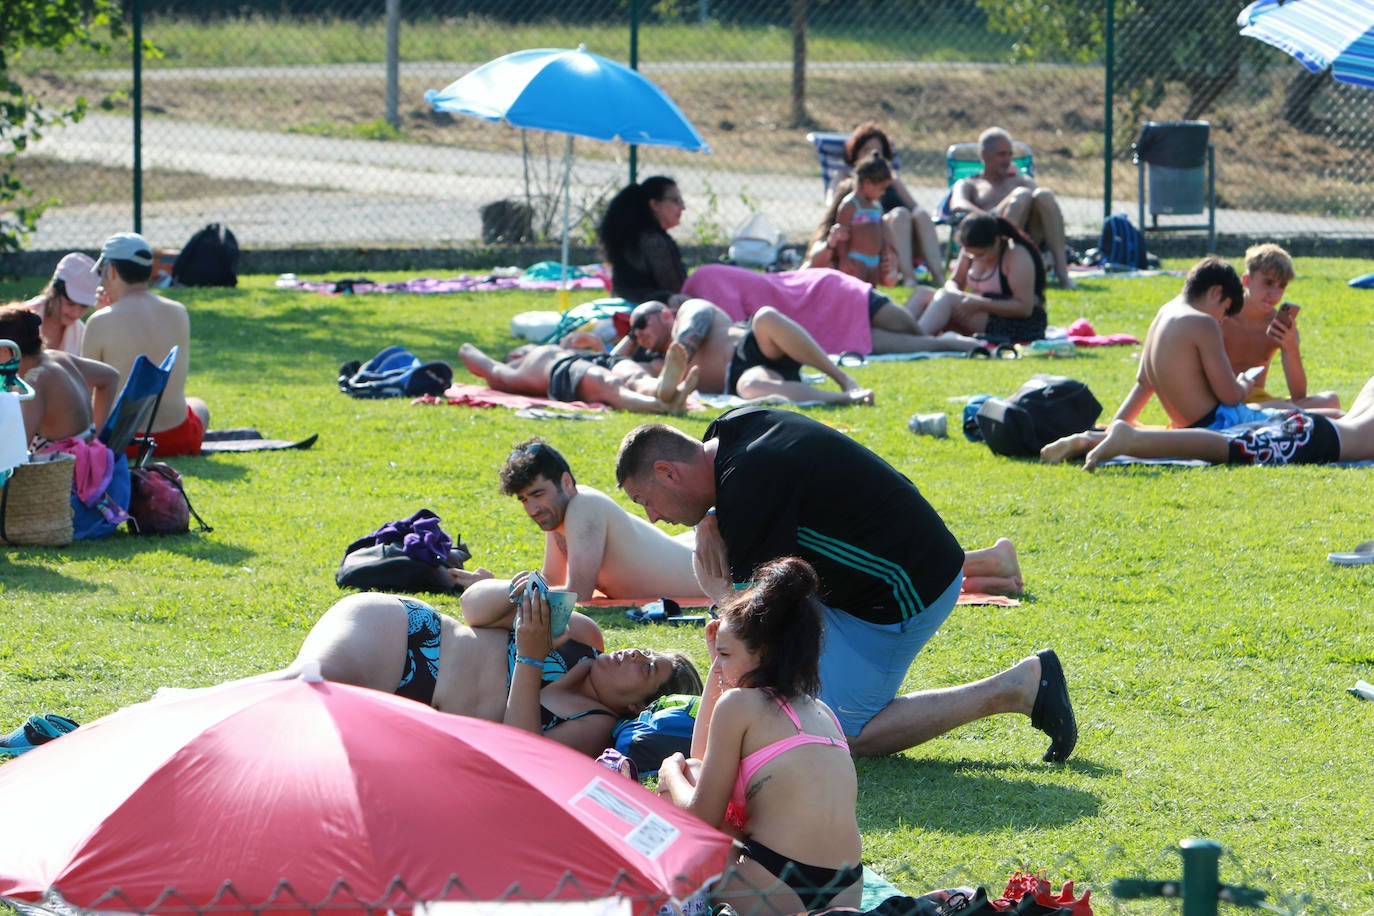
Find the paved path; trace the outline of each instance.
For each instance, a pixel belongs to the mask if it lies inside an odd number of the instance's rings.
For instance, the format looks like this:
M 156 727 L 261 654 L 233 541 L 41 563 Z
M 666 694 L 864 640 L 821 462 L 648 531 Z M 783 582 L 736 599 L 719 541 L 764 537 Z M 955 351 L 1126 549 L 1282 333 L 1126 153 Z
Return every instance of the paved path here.
M 147 117 L 143 129 L 144 169 L 172 169 L 219 178 L 264 181 L 280 188 L 270 193 L 143 204 L 143 233 L 157 246 L 176 247 L 205 222 L 220 221 L 232 227 L 243 247 L 330 246 L 337 245 L 439 247 L 480 238 L 479 206 L 500 197 L 523 197 L 523 165 L 520 155 L 428 145 L 328 138 L 237 129 Z M 822 211 L 819 175 L 725 172 L 712 168 L 710 155 L 668 153 L 673 164 L 663 165 L 658 151 L 647 150 L 644 158 L 676 177 L 690 205 L 677 238 L 691 242 L 697 221 L 705 218 L 728 230 L 748 216 L 747 199 L 796 243 L 808 237 Z M 95 112 L 76 125 L 48 130 L 33 151 L 69 161 L 132 168 L 132 130 L 128 118 Z M 133 205 L 123 203 L 51 208 L 42 218 L 29 246 L 39 251 L 98 246 L 109 233 L 129 228 Z M 1227 210 L 1218 212 L 1219 233 L 1374 235 L 1374 220 L 1338 220 Z M 584 158 L 576 161 L 571 188 L 574 202 L 620 186 L 628 176 L 625 162 Z M 1101 199 L 1062 198 L 1070 235 L 1096 235 L 1102 216 Z M 929 207 L 944 193 L 944 186 L 915 184 L 911 191 Z M 1134 213 L 1134 203 L 1118 203 L 1115 209 Z M 577 150 L 601 145 L 582 139 Z M 717 213 L 709 214 L 708 200 L 717 201 Z

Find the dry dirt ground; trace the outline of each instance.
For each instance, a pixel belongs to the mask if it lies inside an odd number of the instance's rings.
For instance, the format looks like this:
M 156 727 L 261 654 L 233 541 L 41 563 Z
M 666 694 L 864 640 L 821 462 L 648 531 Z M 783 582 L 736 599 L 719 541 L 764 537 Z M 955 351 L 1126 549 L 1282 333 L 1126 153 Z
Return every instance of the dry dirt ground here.
M 809 125 L 790 124 L 789 76 L 785 71 L 727 72 L 711 69 L 661 74 L 655 78 L 696 124 L 713 148 L 712 165 L 736 171 L 814 173 L 817 160 L 803 136 L 807 129 L 847 130 L 863 118 L 876 118 L 897 141 L 903 171 L 939 184 L 944 173 L 944 150 L 950 143 L 972 139 L 987 123 L 1000 123 L 1035 150 L 1039 181 L 1063 194 L 1090 197 L 1102 194 L 1102 76 L 1096 69 L 1055 67 L 1026 68 L 823 72 L 811 75 L 807 85 Z M 1351 171 L 1369 158 L 1326 137 L 1300 133 L 1277 118 L 1283 85 L 1277 77 L 1228 94 L 1209 115 L 1218 165 L 1218 190 L 1221 206 L 1351 215 L 1352 202 L 1368 198 L 1364 175 Z M 248 128 L 354 137 L 373 135 L 382 128 L 383 88 L 378 80 L 296 79 L 272 81 L 160 80 L 146 83 L 143 105 L 146 115 Z M 432 113 L 418 102 L 429 85 L 403 77 L 400 140 L 479 149 L 519 150 L 521 132 L 469 118 Z M 56 193 L 67 204 L 124 199 L 128 188 L 115 171 L 31 161 L 20 164 L 19 177 L 41 193 Z M 262 186 L 244 182 L 217 182 L 199 175 L 156 172 L 147 180 L 146 193 L 153 200 L 260 191 Z M 1134 196 L 1136 173 L 1128 158 L 1133 127 L 1118 129 L 1113 177 L 1117 199 Z M 110 86 L 46 77 L 36 86 L 44 97 L 57 102 L 79 93 L 100 100 Z M 1148 116 L 1160 119 L 1178 118 L 1182 102 L 1169 102 Z M 580 144 L 578 156 L 598 156 L 597 143 Z M 129 108 L 128 98 L 113 101 L 115 111 Z M 536 145 L 548 137 L 530 132 Z

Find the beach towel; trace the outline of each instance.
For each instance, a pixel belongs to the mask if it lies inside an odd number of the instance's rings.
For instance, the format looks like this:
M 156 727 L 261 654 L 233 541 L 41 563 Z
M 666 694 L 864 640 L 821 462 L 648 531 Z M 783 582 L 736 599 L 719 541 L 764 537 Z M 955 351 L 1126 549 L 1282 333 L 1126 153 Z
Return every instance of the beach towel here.
M 1132 335 L 1124 334 L 1099 335 L 1086 318 L 1079 318 L 1070 325 L 1065 334 L 1066 338 L 1077 346 L 1136 345 L 1140 344 L 1140 340 Z M 1050 340 L 1051 336 L 1047 329 L 1046 338 Z
M 544 290 L 557 288 L 561 285 L 557 279 L 550 280 L 542 276 L 527 276 L 512 269 L 484 274 L 466 274 L 445 278 L 423 277 L 400 281 L 378 282 L 362 277 L 333 280 L 302 280 L 291 274 L 280 275 L 275 285 L 279 289 L 288 289 L 332 295 L 403 293 L 410 294 L 449 294 L 520 289 Z M 570 289 L 589 289 L 603 291 L 607 288 L 599 267 L 580 268 L 576 277 L 570 277 L 568 284 Z
M 317 433 L 300 440 L 267 439 L 255 428 L 231 428 L 227 429 L 206 431 L 203 438 L 201 454 L 209 454 L 231 452 L 249 452 L 271 450 L 309 449 L 318 439 Z
M 473 407 L 503 407 L 517 410 L 534 407 L 555 408 L 562 410 L 610 410 L 605 404 L 580 401 L 558 401 L 547 398 L 527 396 L 497 391 L 487 387 L 469 384 L 455 383 L 445 390 L 442 396 L 423 396 L 413 400 L 412 404 L 466 406 Z
M 844 273 L 826 268 L 819 268 L 773 273 L 763 273 L 724 264 L 707 264 L 688 275 L 682 291 L 684 295 L 706 299 L 721 308 L 735 321 L 745 320 L 765 306 L 772 306 L 802 325 L 827 353 L 857 352 L 866 354 L 872 350 L 869 310 L 870 284 Z

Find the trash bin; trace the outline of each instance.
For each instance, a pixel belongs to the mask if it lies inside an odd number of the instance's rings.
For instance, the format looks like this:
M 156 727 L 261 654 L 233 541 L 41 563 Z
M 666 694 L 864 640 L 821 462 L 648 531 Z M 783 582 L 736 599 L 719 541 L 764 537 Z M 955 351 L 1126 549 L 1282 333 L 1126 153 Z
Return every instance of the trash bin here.
M 1207 211 L 1207 181 L 1206 170 L 1210 132 L 1210 123 L 1205 121 L 1145 122 L 1133 147 L 1135 164 L 1148 164 L 1148 202 L 1150 215 L 1200 214 Z

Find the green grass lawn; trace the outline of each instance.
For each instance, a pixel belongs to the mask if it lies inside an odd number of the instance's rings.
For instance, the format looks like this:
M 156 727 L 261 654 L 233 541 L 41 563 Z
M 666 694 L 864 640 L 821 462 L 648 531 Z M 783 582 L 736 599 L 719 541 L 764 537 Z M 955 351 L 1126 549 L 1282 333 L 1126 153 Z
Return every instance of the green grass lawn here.
M 1067 766 L 1041 764 L 1046 739 L 1019 716 L 988 719 L 896 757 L 858 763 L 866 860 L 909 892 L 975 882 L 997 891 L 1014 867 L 1042 868 L 1092 887 L 1103 913 L 1113 877 L 1177 875 L 1170 847 L 1185 836 L 1206 836 L 1227 845 L 1221 877 L 1353 913 L 1374 912 L 1374 880 L 1369 863 L 1372 706 L 1347 696 L 1343 688 L 1374 674 L 1373 568 L 1336 568 L 1324 556 L 1374 536 L 1374 472 L 1334 468 L 1107 468 L 1095 474 L 998 458 L 959 435 L 960 395 L 1010 393 L 1035 371 L 1054 371 L 1087 381 L 1110 414 L 1133 380 L 1135 348 L 1113 346 L 1061 361 L 934 360 L 855 369 L 878 392 L 878 406 L 814 412 L 884 456 L 919 485 L 967 547 L 1010 536 L 1018 545 L 1028 590 L 1022 607 L 961 607 L 917 661 L 907 681 L 909 689 L 953 685 L 990 674 L 1045 645 L 1059 649 L 1078 711 L 1081 741 Z M 56 711 L 86 721 L 147 697 L 160 685 L 207 685 L 289 662 L 311 622 L 341 594 L 331 578 L 346 543 L 426 506 L 469 543 L 477 563 L 505 574 L 537 563 L 542 541 L 514 501 L 497 493 L 495 473 L 512 443 L 538 433 L 568 455 L 579 481 L 614 493 L 613 458 L 619 437 L 643 418 L 624 413 L 596 422 L 522 421 L 508 411 L 349 400 L 334 387 L 338 365 L 400 342 L 424 358 L 452 361 L 465 340 L 504 353 L 512 314 L 555 307 L 552 294 L 513 292 L 448 296 L 327 296 L 275 290 L 270 277 L 248 277 L 238 290 L 183 290 L 194 334 L 190 391 L 210 402 L 215 427 L 252 425 L 275 438 L 321 434 L 313 450 L 173 460 L 213 533 L 148 540 L 124 535 L 62 549 L 0 548 L 0 705 L 11 726 L 31 712 Z M 1347 404 L 1374 369 L 1367 338 L 1371 294 L 1344 285 L 1365 266 L 1350 261 L 1302 260 L 1290 297 L 1305 305 L 1300 323 L 1311 386 L 1336 389 Z M 1079 292 L 1050 294 L 1053 324 L 1087 316 L 1101 333 L 1143 333 L 1157 305 L 1178 291 L 1179 278 L 1085 280 Z M 618 610 L 597 614 L 610 644 L 682 648 L 705 660 L 699 632 L 630 626 Z M 952 439 L 916 438 L 905 427 L 912 412 L 949 411 Z M 39 289 L 32 279 L 0 286 L 6 300 Z M 712 417 L 703 412 L 673 422 L 699 434 Z M 1162 905 L 1134 904 L 1130 912 L 1157 912 Z M 456 599 L 434 604 L 456 614 Z

